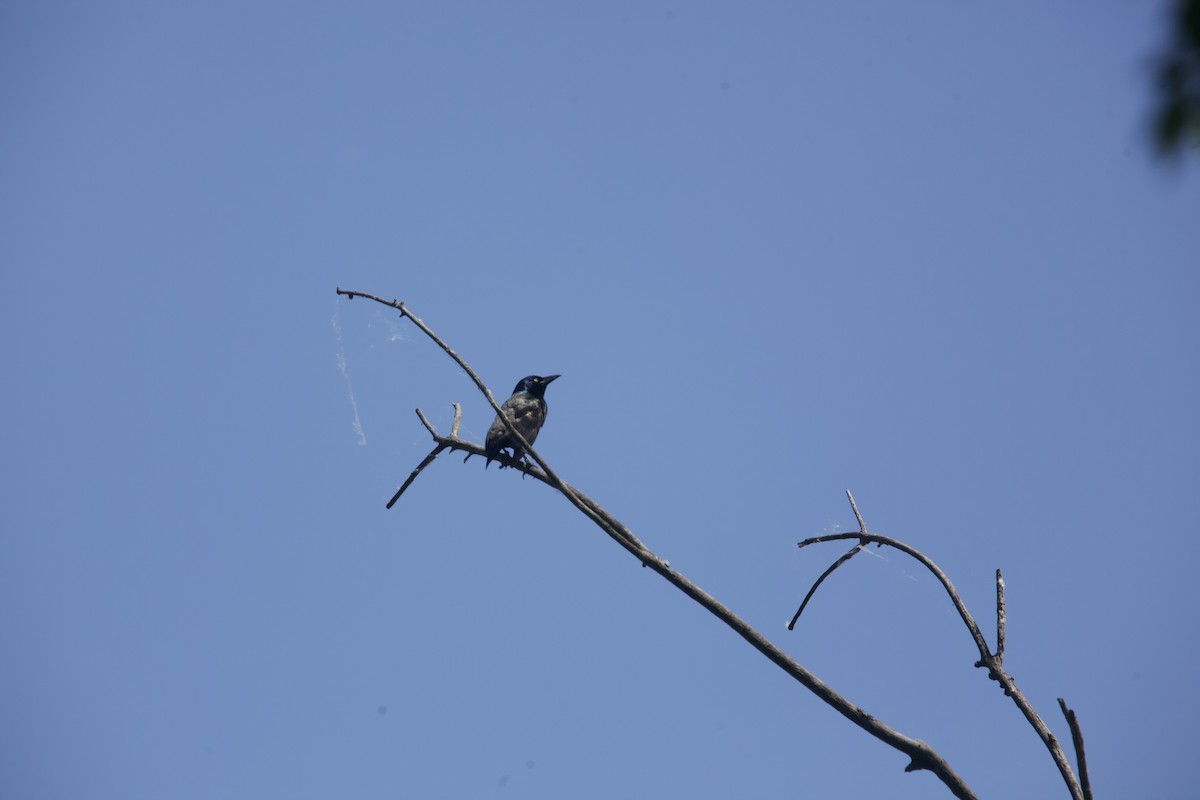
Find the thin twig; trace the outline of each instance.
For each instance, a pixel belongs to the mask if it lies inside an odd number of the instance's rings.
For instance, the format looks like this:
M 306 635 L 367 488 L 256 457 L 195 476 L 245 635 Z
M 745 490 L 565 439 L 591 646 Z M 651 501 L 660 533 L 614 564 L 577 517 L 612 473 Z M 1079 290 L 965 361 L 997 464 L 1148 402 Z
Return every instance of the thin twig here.
M 961 800 L 974 800 L 974 793 L 939 754 L 925 743 L 902 734 L 848 701 L 800 664 L 780 650 L 733 612 L 676 571 L 647 548 L 609 513 L 561 480 L 513 427 L 487 388 L 464 361 L 426 326 L 398 301 L 387 301 L 369 294 L 338 289 L 338 294 L 368 298 L 397 309 L 443 349 L 473 380 L 518 442 L 542 470 L 521 470 L 553 486 L 611 537 L 648 567 L 700 604 L 765 656 L 842 715 L 876 738 L 907 755 L 911 759 L 904 771 L 929 770 Z M 483 448 L 475 443 L 435 436 L 436 443 L 472 454 L 483 455 Z
M 443 445 L 438 445 L 430 452 L 410 474 L 386 505 L 387 510 L 392 508 L 402 495 L 424 469 L 427 466 L 434 461 L 441 452 L 447 448 Z
M 415 411 L 420 420 L 425 427 L 436 440 L 440 437 L 436 430 L 423 413 L 419 406 Z
M 1063 698 L 1058 698 L 1058 704 L 1069 726 L 1076 755 L 1078 771 L 1084 800 L 1093 800 L 1092 792 L 1086 762 L 1083 737 L 1077 717 L 1074 711 L 1068 708 Z
M 412 472 L 386 505 L 387 510 L 392 508 L 406 490 L 415 480 L 425 467 L 432 463 L 442 451 L 446 449 L 446 445 L 438 444 L 420 463 Z M 429 431 L 436 443 L 440 438 L 437 431 L 425 416 L 420 408 L 416 408 L 416 413 L 425 428 Z M 457 426 L 457 414 L 455 423 Z
M 787 626 L 788 631 L 793 630 L 799 618 L 819 587 L 829 575 L 855 555 L 865 547 L 866 542 L 860 542 L 844 554 L 825 570 L 812 586 Z
M 817 590 L 829 575 L 849 560 L 865 547 L 865 542 L 861 541 L 843 555 L 824 571 L 812 586 L 806 595 L 787 627 L 788 631 L 793 630 L 796 623 Z M 854 514 L 859 524 L 859 529 L 862 534 L 868 531 L 850 490 L 846 490 L 846 494 Z
M 846 494 L 855 516 L 859 524 L 859 529 L 861 533 L 867 533 L 867 529 L 862 516 L 859 511 L 852 494 L 849 490 L 846 490 Z
M 995 655 L 996 665 L 1002 667 L 1005 648 L 1006 620 L 1005 597 L 1005 585 L 1001 570 L 997 567 L 996 575 L 997 619 L 997 643 Z

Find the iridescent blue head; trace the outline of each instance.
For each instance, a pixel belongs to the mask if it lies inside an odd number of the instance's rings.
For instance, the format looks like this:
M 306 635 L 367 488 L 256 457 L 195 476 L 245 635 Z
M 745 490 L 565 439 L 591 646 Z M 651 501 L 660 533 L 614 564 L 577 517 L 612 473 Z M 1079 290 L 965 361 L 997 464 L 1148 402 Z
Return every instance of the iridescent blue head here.
M 513 393 L 525 392 L 539 398 L 543 397 L 547 386 L 553 381 L 561 376 L 560 375 L 540 376 L 532 375 L 524 378 L 516 385 Z

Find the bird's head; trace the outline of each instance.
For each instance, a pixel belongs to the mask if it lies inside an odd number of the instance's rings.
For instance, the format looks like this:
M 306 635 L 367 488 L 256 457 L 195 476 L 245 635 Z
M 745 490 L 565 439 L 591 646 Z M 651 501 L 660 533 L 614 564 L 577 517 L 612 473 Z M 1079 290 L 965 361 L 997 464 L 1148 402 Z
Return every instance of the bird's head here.
M 517 384 L 514 390 L 514 394 L 520 392 L 525 392 L 539 398 L 543 397 L 547 386 L 561 375 L 540 376 L 532 375 L 524 378 Z

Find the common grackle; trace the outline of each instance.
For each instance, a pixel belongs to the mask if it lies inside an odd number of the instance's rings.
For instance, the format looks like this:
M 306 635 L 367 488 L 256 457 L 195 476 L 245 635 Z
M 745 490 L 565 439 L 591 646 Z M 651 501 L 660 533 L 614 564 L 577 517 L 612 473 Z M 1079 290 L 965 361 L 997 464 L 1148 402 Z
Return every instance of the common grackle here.
M 548 408 L 544 395 L 547 386 L 560 376 L 552 375 L 544 377 L 531 375 L 524 378 L 516 385 L 513 393 L 501 406 L 503 412 L 530 445 L 534 443 L 546 419 Z M 488 430 L 485 442 L 486 468 L 502 450 L 511 449 L 513 459 L 521 460 L 524 456 L 523 449 L 514 439 L 498 415 Z

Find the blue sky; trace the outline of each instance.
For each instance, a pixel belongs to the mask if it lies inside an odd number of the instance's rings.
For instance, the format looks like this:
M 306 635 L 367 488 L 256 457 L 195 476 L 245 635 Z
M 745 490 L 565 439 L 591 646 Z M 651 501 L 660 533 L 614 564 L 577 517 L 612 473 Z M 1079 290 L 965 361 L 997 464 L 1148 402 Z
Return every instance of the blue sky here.
M 522 375 L 558 373 L 538 450 L 562 476 L 613 512 L 649 546 L 862 708 L 936 748 L 981 796 L 1065 796 L 1053 764 L 1017 711 L 973 664 L 973 645 L 934 581 L 898 552 L 863 553 L 827 582 L 793 633 L 783 627 L 812 581 L 845 547 L 795 549 L 800 538 L 854 527 L 843 492 L 852 489 L 871 529 L 907 540 L 943 565 L 992 639 L 993 570 L 1008 582 L 1008 667 L 1059 738 L 1069 738 L 1054 698 L 1078 710 L 1099 795 L 1181 797 L 1192 791 L 1190 721 L 1198 715 L 1195 488 L 1198 480 L 1200 195 L 1195 159 L 1173 170 L 1155 162 L 1147 133 L 1151 58 L 1164 35 L 1163 3 L 914 3 L 320 4 L 5 2 L 0 12 L 0 263 L 9 300 L 0 313 L 8 373 L 0 434 L 1 793 L 16 798 L 276 798 L 949 797 L 941 786 L 828 709 L 536 482 L 443 455 L 391 512 L 383 504 L 431 445 L 412 409 L 448 429 L 453 401 L 464 404 L 463 435 L 480 442 L 493 415 L 453 363 L 381 305 L 336 298 L 335 286 L 400 298 L 456 348 L 503 398 Z

